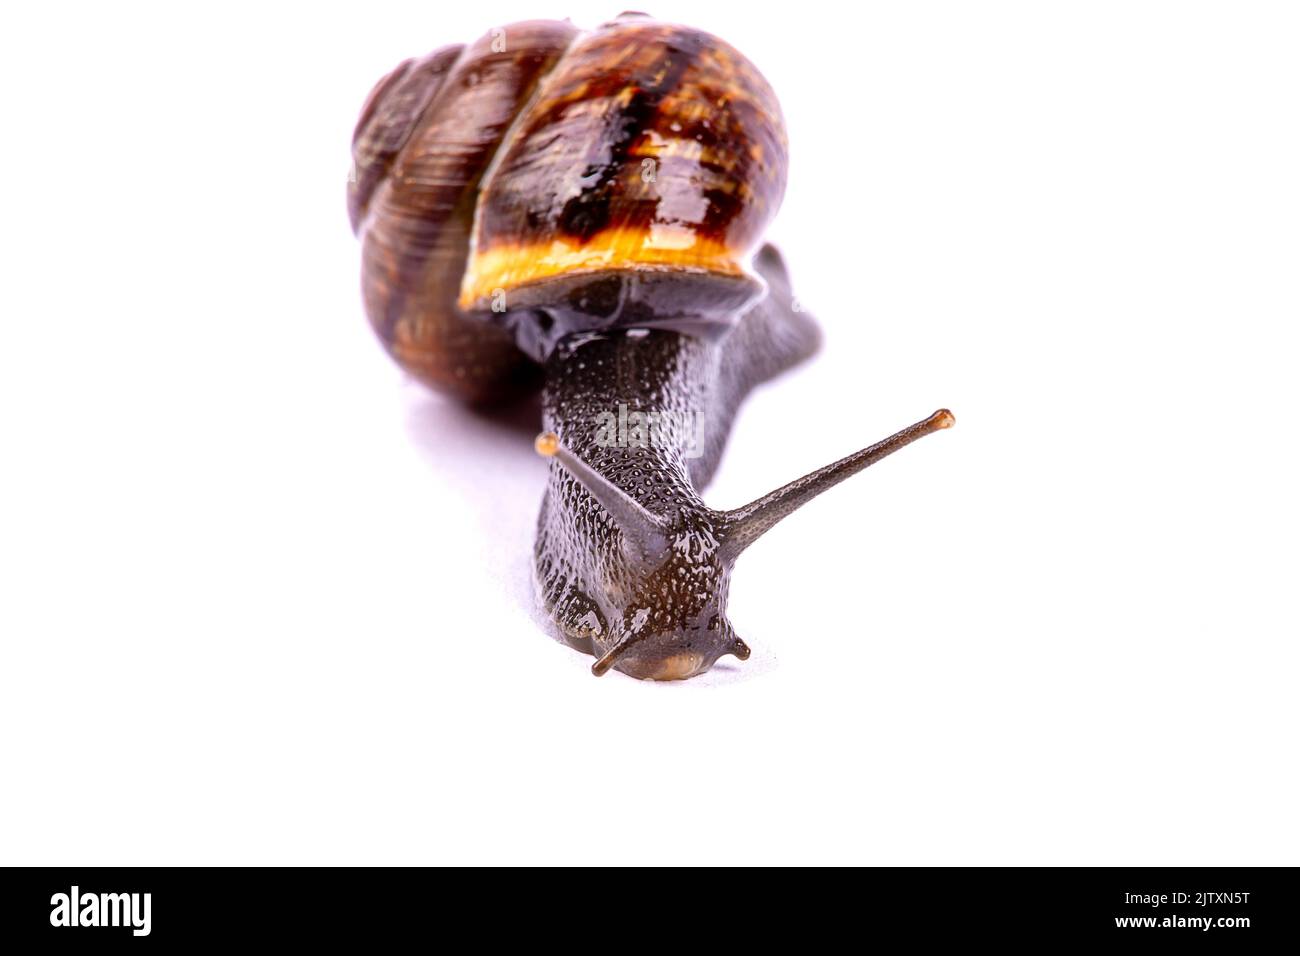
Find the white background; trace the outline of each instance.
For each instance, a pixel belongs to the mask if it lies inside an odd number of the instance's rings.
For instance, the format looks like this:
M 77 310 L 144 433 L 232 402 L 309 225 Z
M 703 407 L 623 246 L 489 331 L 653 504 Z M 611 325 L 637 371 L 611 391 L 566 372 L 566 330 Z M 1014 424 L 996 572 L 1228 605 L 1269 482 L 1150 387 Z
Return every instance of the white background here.
M 651 11 L 722 34 L 763 69 L 785 105 L 793 150 L 788 195 L 772 231 L 828 341 L 817 359 L 758 392 L 744 408 L 708 502 L 729 508 L 946 405 L 959 423 L 838 488 L 778 528 L 739 563 L 729 612 L 755 657 L 684 685 L 590 677 L 589 660 L 548 639 L 534 622 L 527 566 L 546 465 L 531 452 L 532 422 L 483 420 L 406 382 L 373 340 L 358 303 L 358 245 L 347 228 L 343 193 L 352 123 L 372 83 L 401 59 L 524 17 L 566 15 L 589 27 L 620 10 L 602 3 L 428 3 L 25 6 L 7 14 L 0 46 L 4 188 L 0 300 L 0 862 L 30 864 L 712 862 L 1291 864 L 1298 863 L 1296 377 L 1300 291 L 1300 21 L 1288 4 L 1074 3 L 713 4 L 696 0 Z

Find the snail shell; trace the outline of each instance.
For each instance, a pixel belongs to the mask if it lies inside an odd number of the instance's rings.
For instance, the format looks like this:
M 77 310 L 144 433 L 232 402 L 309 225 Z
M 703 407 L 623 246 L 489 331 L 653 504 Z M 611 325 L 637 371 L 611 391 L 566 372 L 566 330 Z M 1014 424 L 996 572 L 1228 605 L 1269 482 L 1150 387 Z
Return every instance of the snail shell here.
M 348 206 L 354 229 L 363 240 L 363 298 L 370 322 L 390 354 L 409 372 L 434 388 L 476 403 L 505 397 L 538 384 L 537 366 L 564 334 L 618 323 L 724 329 L 766 292 L 748 262 L 783 195 L 789 149 L 776 95 L 754 66 L 730 45 L 706 32 L 628 14 L 585 34 L 565 22 L 529 21 L 493 30 L 469 47 L 448 47 L 402 65 L 376 85 L 354 135 Z

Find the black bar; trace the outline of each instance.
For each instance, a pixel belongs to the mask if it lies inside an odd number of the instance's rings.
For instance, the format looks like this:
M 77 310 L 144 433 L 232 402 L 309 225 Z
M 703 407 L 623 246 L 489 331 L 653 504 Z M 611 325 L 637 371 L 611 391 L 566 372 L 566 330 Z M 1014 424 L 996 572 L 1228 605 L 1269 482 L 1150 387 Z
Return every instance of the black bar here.
M 1078 869 L 843 869 L 817 873 L 697 870 L 534 871 L 518 875 L 484 870 L 207 868 L 148 869 L 6 869 L 0 903 L 0 938 L 41 946 L 74 944 L 88 948 L 263 943 L 388 946 L 419 940 L 443 942 L 469 931 L 498 940 L 517 932 L 537 946 L 561 945 L 571 936 L 607 935 L 612 945 L 648 939 L 688 941 L 692 932 L 777 939 L 773 932 L 792 931 L 809 944 L 832 943 L 847 931 L 856 944 L 880 944 L 890 940 L 983 944 L 1004 942 L 1211 946 L 1235 950 L 1293 945 L 1298 936 L 1295 869 Z M 66 925 L 74 885 L 81 910 L 77 922 L 118 922 L 119 926 Z

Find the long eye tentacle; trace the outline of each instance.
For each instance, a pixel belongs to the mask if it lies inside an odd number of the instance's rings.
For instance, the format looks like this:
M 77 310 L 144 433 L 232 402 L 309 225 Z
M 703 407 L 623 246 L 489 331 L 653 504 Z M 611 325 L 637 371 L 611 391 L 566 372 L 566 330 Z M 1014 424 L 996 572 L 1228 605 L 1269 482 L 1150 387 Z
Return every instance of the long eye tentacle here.
M 746 505 L 724 513 L 722 552 L 732 560 L 785 517 L 835 485 L 922 437 L 953 426 L 956 418 L 946 409 L 940 409 L 927 418 L 849 456 L 793 481 Z
M 617 485 L 591 467 L 579 456 L 566 447 L 555 433 L 540 434 L 535 441 L 535 449 L 541 455 L 555 460 L 599 503 L 616 523 L 639 559 L 650 559 L 662 555 L 667 549 L 668 522 L 648 510 Z

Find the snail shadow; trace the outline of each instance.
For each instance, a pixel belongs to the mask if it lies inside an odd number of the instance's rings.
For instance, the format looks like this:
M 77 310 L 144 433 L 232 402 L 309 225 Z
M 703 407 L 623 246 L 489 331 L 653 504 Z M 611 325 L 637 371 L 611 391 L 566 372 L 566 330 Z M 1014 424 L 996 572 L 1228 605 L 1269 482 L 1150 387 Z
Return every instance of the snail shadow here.
M 509 403 L 487 406 L 471 406 L 439 396 L 413 385 L 409 404 L 408 425 L 412 437 L 418 445 L 440 459 L 448 442 L 481 447 L 484 442 L 493 443 L 493 438 L 510 439 L 512 445 L 525 438 L 519 450 L 521 457 L 532 457 L 532 440 L 540 430 L 542 418 L 540 393 L 531 393 Z
M 548 463 L 534 452 L 533 442 L 541 427 L 541 400 L 537 393 L 503 406 L 470 407 L 427 392 L 412 383 L 407 402 L 406 427 L 411 440 L 433 472 L 447 482 L 478 524 L 480 547 L 473 553 L 485 578 L 497 581 L 537 630 L 527 638 L 557 642 L 555 653 L 569 656 L 576 670 L 588 671 L 593 660 L 561 641 L 535 597 L 532 557 L 537 513 L 545 487 Z M 658 688 L 707 688 L 747 682 L 774 669 L 778 661 L 759 644 L 752 642 L 753 654 L 746 663 L 725 656 L 710 671 L 686 681 L 638 681 L 614 670 L 599 680 L 606 685 L 640 684 Z M 596 680 L 584 673 L 580 679 Z
M 474 408 L 427 392 L 412 382 L 407 394 L 406 427 L 410 440 L 445 491 L 455 499 L 451 507 L 461 509 L 477 526 L 477 531 L 463 549 L 465 560 L 478 562 L 484 581 L 496 580 L 525 609 L 532 601 L 531 546 L 537 511 L 546 478 L 547 463 L 534 452 L 533 443 L 541 422 L 540 399 L 536 394 L 510 404 L 487 408 Z

